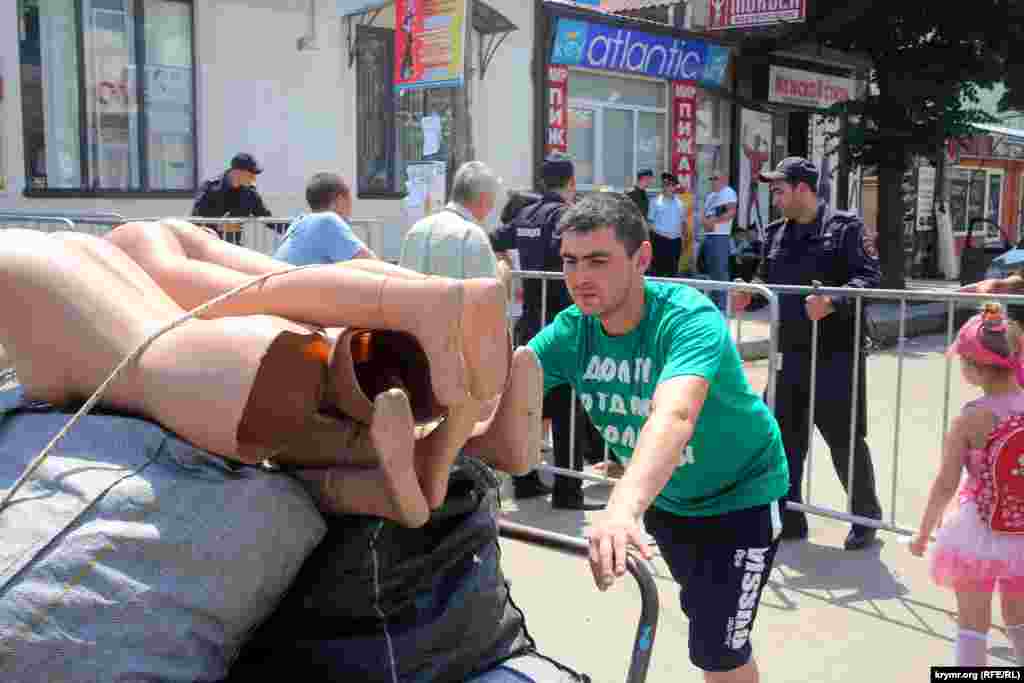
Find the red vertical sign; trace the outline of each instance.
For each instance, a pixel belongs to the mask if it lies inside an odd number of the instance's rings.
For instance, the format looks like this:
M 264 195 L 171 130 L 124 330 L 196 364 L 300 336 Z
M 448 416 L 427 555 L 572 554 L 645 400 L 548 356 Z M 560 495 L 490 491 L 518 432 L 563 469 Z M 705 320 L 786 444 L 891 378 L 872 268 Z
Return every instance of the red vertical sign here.
M 672 93 L 672 161 L 671 172 L 677 176 L 680 184 L 679 191 L 692 194 L 695 190 L 696 140 L 696 83 L 692 81 L 673 81 L 671 85 Z
M 422 3 L 414 0 L 395 0 L 395 19 L 396 23 L 395 40 L 394 83 L 399 84 L 418 81 L 423 76 L 422 49 L 422 36 L 424 28 L 424 17 L 422 9 Z
M 546 153 L 561 152 L 568 152 L 568 114 L 567 97 L 568 69 L 563 66 L 552 65 L 548 68 L 547 91 L 548 92 Z

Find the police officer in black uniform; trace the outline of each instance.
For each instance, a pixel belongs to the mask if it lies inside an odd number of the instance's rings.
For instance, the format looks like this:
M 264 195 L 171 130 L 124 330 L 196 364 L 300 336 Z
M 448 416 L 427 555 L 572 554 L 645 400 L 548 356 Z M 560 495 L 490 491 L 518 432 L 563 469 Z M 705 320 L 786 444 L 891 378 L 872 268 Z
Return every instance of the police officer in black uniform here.
M 518 249 L 520 269 L 530 271 L 561 272 L 560 237 L 557 227 L 562 214 L 575 199 L 576 187 L 573 162 L 565 155 L 556 153 L 545 159 L 542 169 L 544 192 L 538 200 L 522 208 L 496 231 L 492 244 L 498 257 L 512 266 L 508 251 Z M 525 344 L 562 310 L 572 304 L 563 280 L 547 281 L 546 319 L 542 321 L 542 280 L 528 279 L 523 282 L 524 310 L 516 328 L 517 344 Z M 552 419 L 553 453 L 556 467 L 572 468 L 570 445 L 570 418 L 573 407 L 571 389 L 567 386 L 550 391 L 544 400 L 543 417 Z M 551 507 L 576 510 L 601 508 L 602 504 L 584 500 L 581 479 L 556 475 Z M 581 472 L 584 458 L 593 456 L 596 441 L 599 437 L 582 408 L 577 405 L 576 429 L 576 469 Z M 539 479 L 527 475 L 515 480 L 516 498 L 524 498 L 547 493 Z
M 803 471 L 810 435 L 809 415 L 812 320 L 819 320 L 819 336 L 814 421 L 829 447 L 836 472 L 846 487 L 850 454 L 850 424 L 854 354 L 855 301 L 825 296 L 784 294 L 780 296 L 779 348 L 782 354 L 777 384 L 775 413 L 781 430 L 789 464 L 791 486 L 788 499 L 800 503 Z M 768 226 L 756 281 L 772 284 L 809 285 L 816 280 L 829 287 L 875 288 L 880 284 L 880 270 L 873 240 L 865 231 L 862 220 L 855 213 L 832 210 L 817 199 L 818 169 L 804 157 L 785 158 L 774 171 L 760 174 L 761 181 L 770 182 L 774 204 L 785 217 Z M 876 491 L 874 469 L 866 438 L 866 364 L 863 355 L 859 362 L 853 484 L 850 494 L 853 514 L 881 520 L 881 508 Z M 783 522 L 783 538 L 807 538 L 806 514 L 787 510 Z M 843 546 L 849 551 L 866 547 L 875 540 L 875 529 L 854 524 Z M 749 295 L 734 296 L 737 309 L 749 305 Z
M 192 216 L 216 218 L 229 217 L 263 217 L 272 215 L 255 188 L 256 176 L 262 172 L 262 168 L 251 154 L 239 153 L 232 158 L 230 166 L 223 174 L 202 183 L 191 213 Z M 235 243 L 240 243 L 240 232 L 226 233 L 223 225 L 213 226 L 221 236 Z M 283 226 L 269 226 L 280 231 Z

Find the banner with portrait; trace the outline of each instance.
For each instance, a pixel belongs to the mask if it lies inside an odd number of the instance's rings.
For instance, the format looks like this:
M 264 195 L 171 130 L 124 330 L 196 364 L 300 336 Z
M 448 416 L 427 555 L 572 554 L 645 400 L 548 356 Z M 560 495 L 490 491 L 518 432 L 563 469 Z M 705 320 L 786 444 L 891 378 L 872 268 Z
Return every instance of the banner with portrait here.
M 400 92 L 406 89 L 462 86 L 464 79 L 464 68 L 463 57 L 467 0 L 395 0 L 395 48 L 394 77 L 395 89 Z
M 770 189 L 767 184 L 759 181 L 759 173 L 769 169 L 771 160 L 772 118 L 771 114 L 743 108 L 741 112 L 741 134 L 739 150 L 739 169 L 737 227 L 743 229 L 752 228 L 759 238 L 763 238 L 764 229 L 770 221 Z

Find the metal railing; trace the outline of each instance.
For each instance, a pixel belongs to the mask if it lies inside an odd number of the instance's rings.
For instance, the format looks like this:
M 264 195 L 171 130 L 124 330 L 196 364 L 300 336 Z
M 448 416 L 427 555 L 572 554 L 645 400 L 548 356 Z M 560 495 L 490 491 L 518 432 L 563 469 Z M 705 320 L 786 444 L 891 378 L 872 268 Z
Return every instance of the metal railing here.
M 235 217 L 213 218 L 186 216 L 188 217 L 165 217 L 134 218 L 133 221 L 156 221 L 168 218 L 184 221 L 199 225 L 212 227 L 222 233 L 226 241 L 248 248 L 271 257 L 283 241 L 288 227 L 297 217 Z M 355 233 L 371 251 L 380 256 L 383 241 L 382 236 L 382 221 L 378 219 L 354 218 L 347 221 Z M 280 226 L 279 230 L 270 226 Z
M 0 229 L 9 228 L 34 229 L 49 232 L 68 230 L 102 236 L 118 225 L 126 222 L 125 217 L 115 213 L 73 212 L 65 212 L 33 209 L 24 211 L 20 210 L 0 210 Z
M 652 573 L 645 562 L 630 553 L 627 557 L 626 568 L 636 581 L 640 590 L 641 604 L 641 611 L 631 652 L 631 657 L 626 679 L 626 683 L 641 683 L 646 680 L 656 635 L 659 615 L 659 597 Z M 589 556 L 589 543 L 583 539 L 499 519 L 499 532 L 504 537 L 550 547 L 583 557 Z
M 891 487 L 888 519 L 875 519 L 854 514 L 851 496 L 847 495 L 846 506 L 826 506 L 815 502 L 813 486 L 815 410 L 821 411 L 823 402 L 817 394 L 817 379 L 819 368 L 819 322 L 811 323 L 810 370 L 807 421 L 810 435 L 804 470 L 804 503 L 787 502 L 788 508 L 845 522 L 853 523 L 908 536 L 917 532 L 897 522 L 900 494 L 910 492 L 901 488 L 901 439 L 904 426 L 905 360 L 907 356 L 907 327 L 911 303 L 944 303 L 944 348 L 954 341 L 957 316 L 985 301 L 997 301 L 1005 305 L 1024 305 L 1024 295 L 992 295 L 930 290 L 892 290 L 790 285 L 758 285 L 699 280 L 648 278 L 681 283 L 706 291 L 727 291 L 728 311 L 732 310 L 732 296 L 736 291 L 755 292 L 766 297 L 770 306 L 768 368 L 766 403 L 774 410 L 778 393 L 787 389 L 777 385 L 782 356 L 779 351 L 779 297 L 793 295 L 806 296 L 812 294 L 846 298 L 852 308 L 854 332 L 852 356 L 852 384 L 849 420 L 849 456 L 845 474 L 840 481 L 848 492 L 864 473 L 856 471 L 855 442 L 857 438 L 858 400 L 860 364 L 867 361 L 863 340 L 863 322 L 869 305 L 887 302 L 898 304 L 899 310 L 897 343 L 893 352 L 896 358 L 895 389 L 888 412 L 892 414 L 893 424 L 891 440 L 875 438 L 868 441 L 891 443 Z M 539 471 L 614 485 L 616 478 L 575 470 L 579 465 L 575 448 L 575 410 L 570 415 L 570 469 L 543 463 L 537 467 Z M 943 388 L 940 423 L 936 425 L 936 446 L 940 449 L 949 424 L 952 374 L 952 358 L 944 354 Z M 562 279 L 562 274 L 515 270 L 514 277 L 542 279 L 542 313 L 547 321 L 546 300 L 547 281 Z M 737 345 L 742 337 L 742 314 L 737 314 Z M 915 482 L 914 490 L 927 489 L 929 482 Z M 605 462 L 609 460 L 606 445 Z
M 899 495 L 904 366 L 906 355 L 908 302 L 945 303 L 945 349 L 951 345 L 956 335 L 956 316 L 966 308 L 977 308 L 982 302 L 997 301 L 1003 304 L 1024 304 L 1024 295 L 999 295 L 964 293 L 951 291 L 862 289 L 856 288 L 814 286 L 768 285 L 779 296 L 812 294 L 846 298 L 853 305 L 855 325 L 850 422 L 850 455 L 844 484 L 846 491 L 851 491 L 856 481 L 854 445 L 857 436 L 859 363 L 865 360 L 862 343 L 861 327 L 866 303 L 886 301 L 897 302 L 900 308 L 896 353 L 897 369 L 893 413 L 891 491 L 888 522 L 853 514 L 852 496 L 847 495 L 846 512 L 813 504 L 813 485 L 814 441 L 810 438 L 806 457 L 804 486 L 806 503 L 787 502 L 788 508 L 908 536 L 914 535 L 917 530 L 898 525 L 896 518 Z M 953 358 L 946 354 L 944 358 L 942 417 L 937 430 L 937 448 L 941 451 L 949 423 Z M 813 430 L 815 422 L 814 410 L 817 403 L 815 392 L 819 351 L 817 343 L 811 345 L 811 371 L 808 427 Z M 819 321 L 812 323 L 812 336 L 816 343 L 819 331 Z
M 34 229 L 48 232 L 68 230 L 102 236 L 117 226 L 129 222 L 155 221 L 172 218 L 217 229 L 227 241 L 272 256 L 283 240 L 286 229 L 295 217 L 232 217 L 218 218 L 196 217 L 157 217 L 127 218 L 117 213 L 89 212 L 68 212 L 34 209 L 29 211 L 15 210 L 0 210 L 0 229 L 9 228 Z M 374 253 L 381 257 L 383 244 L 383 220 L 368 218 L 353 218 L 348 221 L 354 232 Z

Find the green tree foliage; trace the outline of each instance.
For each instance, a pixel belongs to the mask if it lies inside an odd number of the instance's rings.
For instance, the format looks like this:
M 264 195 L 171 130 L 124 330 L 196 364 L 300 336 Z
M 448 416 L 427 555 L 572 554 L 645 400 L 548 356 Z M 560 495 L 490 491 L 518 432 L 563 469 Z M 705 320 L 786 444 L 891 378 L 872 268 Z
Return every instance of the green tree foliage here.
M 1024 26 L 1021 0 L 973 0 L 969 2 L 926 2 L 919 0 L 865 0 L 839 8 L 831 0 L 817 0 L 798 39 L 814 41 L 825 47 L 866 55 L 873 65 L 865 98 L 833 107 L 829 114 L 851 116 L 846 135 L 852 162 L 879 168 L 879 243 L 884 287 L 902 288 L 904 284 L 902 179 L 914 156 L 935 157 L 947 139 L 970 135 L 970 123 L 994 122 L 991 116 L 977 107 L 977 88 L 1024 76 Z M 1007 101 L 1024 105 L 1024 88 L 1011 85 Z

